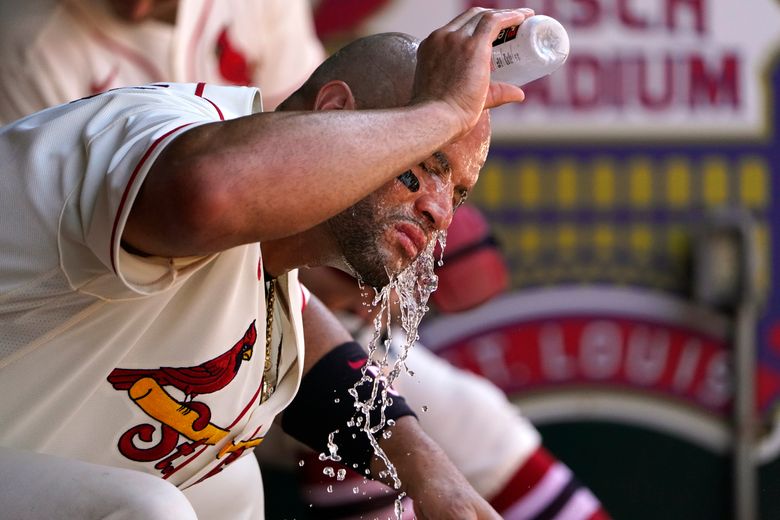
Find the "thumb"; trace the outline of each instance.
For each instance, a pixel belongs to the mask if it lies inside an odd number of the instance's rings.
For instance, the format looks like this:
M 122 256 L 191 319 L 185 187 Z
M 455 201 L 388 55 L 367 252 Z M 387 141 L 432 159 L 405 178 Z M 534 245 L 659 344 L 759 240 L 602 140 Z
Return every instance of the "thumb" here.
M 493 108 L 505 104 L 515 102 L 522 102 L 525 98 L 525 93 L 521 88 L 508 83 L 496 82 L 492 82 L 488 90 L 484 107 L 486 109 Z

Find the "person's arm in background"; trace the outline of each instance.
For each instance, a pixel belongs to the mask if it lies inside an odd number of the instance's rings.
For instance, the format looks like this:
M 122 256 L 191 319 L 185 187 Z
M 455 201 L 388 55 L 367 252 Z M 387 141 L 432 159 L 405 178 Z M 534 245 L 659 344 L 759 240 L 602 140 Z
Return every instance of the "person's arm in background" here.
M 385 429 L 392 435 L 378 435 L 379 445 L 385 452 L 397 471 L 403 489 L 414 501 L 414 509 L 418 518 L 465 520 L 470 519 L 495 519 L 500 518 L 455 467 L 439 446 L 423 431 L 415 417 L 406 415 L 396 419 L 395 424 Z M 323 355 L 329 353 L 333 346 L 351 341 L 351 336 L 338 321 L 316 297 L 312 296 L 308 302 L 303 316 L 304 322 L 306 352 L 302 389 L 307 383 L 307 378 L 322 360 Z M 371 476 L 381 480 L 387 469 L 384 462 L 375 456 L 370 461 Z M 308 402 L 294 402 L 283 414 L 309 415 L 297 408 L 318 405 Z M 343 425 L 334 425 L 334 428 L 346 428 L 346 419 Z M 307 395 L 304 389 L 297 398 Z M 329 393 L 326 402 L 334 401 Z M 345 391 L 343 400 L 350 399 Z M 352 460 L 345 460 L 351 466 Z M 383 479 L 388 482 L 388 476 Z

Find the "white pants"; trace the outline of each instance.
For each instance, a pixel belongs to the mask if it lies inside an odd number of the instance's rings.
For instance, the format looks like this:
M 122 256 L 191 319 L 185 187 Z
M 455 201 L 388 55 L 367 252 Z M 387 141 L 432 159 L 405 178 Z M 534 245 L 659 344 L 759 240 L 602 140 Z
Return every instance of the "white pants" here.
M 182 492 L 172 484 L 158 477 L 137 471 L 93 464 L 76 460 L 0 447 L 0 517 L 9 520 L 88 520 L 99 519 L 122 520 L 193 520 L 226 519 L 257 520 L 263 518 L 262 481 L 255 458 L 249 453 L 226 468 L 219 474 Z

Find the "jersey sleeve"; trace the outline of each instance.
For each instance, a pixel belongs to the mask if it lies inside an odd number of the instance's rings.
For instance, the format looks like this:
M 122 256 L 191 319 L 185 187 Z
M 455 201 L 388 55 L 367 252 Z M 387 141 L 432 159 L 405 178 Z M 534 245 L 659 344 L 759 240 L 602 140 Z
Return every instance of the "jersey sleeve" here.
M 130 290 L 136 294 L 147 294 L 164 290 L 204 263 L 208 258 L 183 258 L 177 259 L 135 256 L 122 248 L 121 237 L 133 203 L 153 163 L 167 145 L 184 132 L 202 124 L 219 120 L 225 117 L 218 104 L 207 98 L 181 92 L 169 86 L 120 89 L 79 103 L 92 104 L 91 115 L 83 130 L 84 152 L 83 181 L 65 203 L 59 234 L 62 267 L 71 284 L 84 292 L 107 298 L 116 297 Z

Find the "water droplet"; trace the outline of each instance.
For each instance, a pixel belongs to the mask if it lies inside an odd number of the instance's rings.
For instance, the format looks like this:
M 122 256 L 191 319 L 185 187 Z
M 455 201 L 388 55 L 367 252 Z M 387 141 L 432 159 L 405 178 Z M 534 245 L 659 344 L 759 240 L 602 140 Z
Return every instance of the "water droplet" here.
M 379 474 L 391 481 L 391 486 L 396 489 L 402 488 L 396 469 L 378 444 L 376 434 L 388 438 L 392 433 L 385 427 L 394 425 L 395 421 L 385 419 L 385 408 L 392 405 L 393 400 L 387 391 L 402 371 L 413 374 L 405 364 L 409 351 L 419 336 L 417 331 L 424 314 L 428 311 L 427 300 L 438 284 L 438 279 L 434 271 L 434 251 L 437 241 L 444 249 L 446 233 L 437 233 L 413 263 L 399 273 L 389 275 L 389 283 L 381 289 L 376 289 L 370 305 L 374 308 L 374 332 L 368 344 L 368 361 L 363 368 L 362 378 L 347 391 L 354 401 L 355 417 L 347 423 L 351 427 L 356 427 L 366 434 L 377 458 L 382 461 L 386 469 Z M 405 334 L 402 342 L 393 342 L 392 331 L 397 320 Z M 377 425 L 371 422 L 378 407 L 380 420 Z M 402 508 L 399 500 L 396 510 Z M 395 312 L 393 308 L 400 308 L 400 313 Z M 369 476 L 370 471 L 366 469 L 364 473 Z
M 428 406 L 427 405 L 423 405 L 422 407 L 422 411 L 425 412 L 429 411 L 428 410 Z
M 358 494 L 359 492 L 359 487 L 354 487 L 352 488 L 353 494 Z
M 299 460 L 298 466 L 303 467 L 305 463 L 304 460 Z
M 333 477 L 335 474 L 333 467 L 327 466 L 323 469 L 323 474 L 329 477 Z
M 401 496 L 400 496 L 395 500 L 394 509 L 395 515 L 398 520 L 402 519 L 403 517 L 404 509 Z
M 333 491 L 333 487 L 332 485 L 328 485 L 326 489 L 327 489 L 327 493 L 332 493 Z
M 346 475 L 346 470 L 344 469 L 339 469 L 337 472 L 337 473 L 336 477 L 338 481 L 342 481 L 345 479 Z

